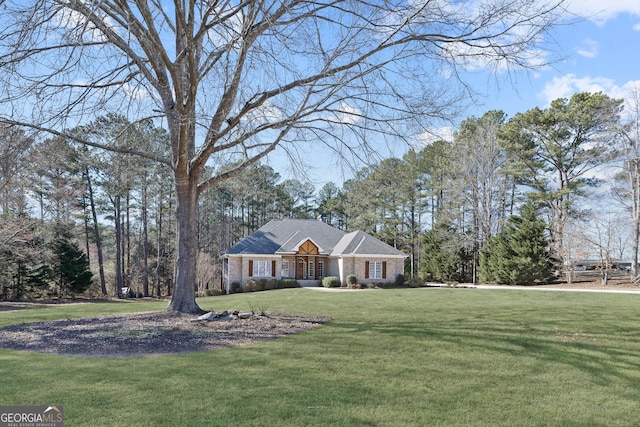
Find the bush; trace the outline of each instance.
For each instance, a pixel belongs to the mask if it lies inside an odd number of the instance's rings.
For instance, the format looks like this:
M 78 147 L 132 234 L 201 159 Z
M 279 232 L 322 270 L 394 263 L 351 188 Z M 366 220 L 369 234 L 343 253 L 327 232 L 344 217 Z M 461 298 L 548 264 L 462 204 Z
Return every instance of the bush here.
M 230 286 L 230 292 L 231 294 L 238 293 L 242 292 L 242 285 L 238 282 L 232 282 Z
M 254 292 L 258 290 L 259 286 L 259 284 L 257 280 L 251 279 L 245 282 L 243 289 L 244 292 Z
M 383 289 L 394 289 L 398 287 L 395 284 L 395 282 L 378 282 L 380 283 L 376 283 L 376 286 Z
M 276 282 L 276 288 L 278 289 L 293 288 L 298 288 L 299 286 L 299 282 L 298 284 L 297 280 L 288 278 L 289 279 L 280 279 L 280 280 Z
M 322 279 L 322 285 L 325 287 L 329 288 L 336 287 L 340 287 L 341 283 L 339 278 L 336 276 L 327 276 Z
M 396 287 L 400 287 L 404 285 L 405 283 L 405 278 L 403 274 L 398 274 L 396 277 L 394 284 Z
M 271 279 L 266 279 L 262 278 L 264 279 L 260 279 L 257 283 L 256 291 L 263 291 L 267 289 L 268 283 L 270 280 Z
M 367 286 L 368 289 L 374 289 L 376 288 L 376 284 L 374 283 L 368 283 Z
M 418 288 L 424 286 L 425 281 L 419 278 L 419 277 L 415 277 L 411 279 L 409 279 L 407 283 L 409 287 L 416 288 Z
M 209 289 L 205 290 L 205 296 L 218 296 L 223 295 L 226 293 L 222 290 L 218 289 Z
M 277 281 L 274 279 L 264 279 L 264 290 L 270 290 L 277 289 L 277 285 L 278 285 Z
M 348 287 L 354 287 L 354 285 L 356 285 L 358 281 L 356 275 L 352 274 L 348 274 L 350 275 L 347 275 L 346 280 Z

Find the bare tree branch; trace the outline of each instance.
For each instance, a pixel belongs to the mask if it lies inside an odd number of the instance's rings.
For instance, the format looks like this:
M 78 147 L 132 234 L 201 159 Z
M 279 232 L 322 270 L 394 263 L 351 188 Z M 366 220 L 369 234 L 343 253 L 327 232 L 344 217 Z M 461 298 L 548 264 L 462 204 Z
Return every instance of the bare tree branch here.
M 197 249 L 193 241 L 195 210 L 199 194 L 206 188 L 233 175 L 263 159 L 279 147 L 289 154 L 326 145 L 341 156 L 365 160 L 377 156 L 382 145 L 404 142 L 436 122 L 454 119 L 474 90 L 464 79 L 466 71 L 482 68 L 500 70 L 536 68 L 551 60 L 544 53 L 546 31 L 562 18 L 564 0 L 475 0 L 464 2 L 444 0 L 383 0 L 375 2 L 344 0 L 243 0 L 162 2 L 158 0 L 36 0 L 30 4 L 17 0 L 4 0 L 0 22 L 0 122 L 64 137 L 96 147 L 139 156 L 172 165 L 177 196 L 178 256 L 173 310 L 199 311 L 192 294 Z M 67 131 L 108 114 L 121 114 L 133 123 L 149 116 L 158 111 L 168 129 L 170 159 L 136 148 L 79 139 Z M 204 171 L 213 170 L 213 175 L 202 176 Z

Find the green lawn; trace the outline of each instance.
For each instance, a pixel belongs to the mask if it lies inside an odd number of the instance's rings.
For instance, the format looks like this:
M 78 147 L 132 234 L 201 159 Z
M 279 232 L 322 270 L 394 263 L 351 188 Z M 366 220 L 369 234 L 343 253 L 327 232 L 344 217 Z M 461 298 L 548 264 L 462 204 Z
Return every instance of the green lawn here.
M 0 405 L 63 405 L 67 426 L 337 426 L 530 426 L 631 426 L 640 424 L 640 295 L 457 289 L 416 289 L 329 293 L 302 289 L 292 289 L 200 299 L 201 307 L 211 309 L 265 307 L 268 311 L 327 315 L 334 319 L 320 328 L 261 344 L 193 354 L 125 359 L 105 359 L 44 355 L 0 349 Z M 131 311 L 150 311 L 166 306 L 162 303 L 125 302 L 59 306 L 0 313 L 0 326 L 29 321 Z

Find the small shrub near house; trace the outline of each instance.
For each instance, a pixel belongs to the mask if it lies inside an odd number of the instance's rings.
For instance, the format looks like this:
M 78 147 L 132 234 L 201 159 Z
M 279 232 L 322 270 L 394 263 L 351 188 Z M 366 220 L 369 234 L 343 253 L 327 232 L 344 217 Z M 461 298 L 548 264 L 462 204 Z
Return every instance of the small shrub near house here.
M 346 280 L 347 286 L 350 288 L 354 288 L 358 283 L 358 281 L 356 275 L 352 274 L 348 274 L 350 275 L 347 275 Z
M 260 290 L 270 290 L 277 289 L 277 280 L 273 279 L 263 279 L 261 281 L 263 285 L 263 289 Z
M 241 293 L 242 291 L 242 285 L 238 282 L 232 282 L 230 286 L 230 293 L 232 294 L 237 293 Z
M 243 286 L 236 282 L 232 283 L 231 288 L 231 293 L 244 292 L 246 293 L 269 290 L 291 288 L 298 288 L 299 284 L 297 280 L 293 279 L 268 279 L 264 278 L 257 280 L 253 279 L 247 280 Z
M 256 291 L 263 291 L 267 289 L 268 283 L 269 281 L 273 282 L 273 280 L 263 278 L 258 281 Z
M 327 288 L 340 287 L 341 283 L 340 284 L 340 279 L 336 276 L 327 276 L 322 279 L 322 285 Z
M 252 279 L 246 281 L 243 287 L 243 291 L 246 292 L 254 292 L 260 290 L 260 285 L 259 281 Z
M 293 279 L 281 279 L 276 282 L 276 289 L 294 288 L 298 288 L 299 284 L 297 280 Z

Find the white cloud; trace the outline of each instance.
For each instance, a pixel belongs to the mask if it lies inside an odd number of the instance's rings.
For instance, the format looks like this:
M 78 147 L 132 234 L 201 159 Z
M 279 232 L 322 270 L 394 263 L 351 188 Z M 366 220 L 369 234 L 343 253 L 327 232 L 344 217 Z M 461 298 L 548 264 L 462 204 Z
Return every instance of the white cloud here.
M 361 111 L 357 108 L 350 105 L 343 101 L 339 106 L 336 115 L 336 122 L 342 124 L 354 124 L 360 121 L 362 117 Z M 333 119 L 328 119 L 333 122 Z
M 56 17 L 58 24 L 65 28 L 68 32 L 67 37 L 73 38 L 75 42 L 97 42 L 104 43 L 108 41 L 106 35 L 91 22 L 81 13 L 68 8 L 63 8 L 57 13 Z M 100 18 L 104 24 L 110 28 L 115 29 L 115 25 L 112 19 L 106 15 Z
M 620 14 L 626 13 L 640 16 L 640 2 L 637 0 L 572 0 L 568 6 L 568 11 L 577 15 L 591 20 L 599 25 L 603 25 L 609 20 Z
M 443 127 L 430 129 L 418 135 L 414 144 L 417 148 L 428 146 L 432 144 L 437 141 L 444 140 L 444 141 L 453 142 L 453 129 L 447 125 Z
M 614 80 L 608 78 L 598 77 L 593 78 L 588 76 L 584 77 L 578 77 L 574 74 L 568 74 L 564 76 L 555 78 L 550 82 L 546 83 L 544 88 L 539 95 L 545 100 L 546 105 L 550 105 L 551 101 L 560 98 L 567 98 L 578 92 L 603 92 L 609 94 L 616 88 Z
M 122 88 L 125 94 L 127 99 L 137 100 L 136 101 L 152 99 L 150 92 L 142 85 L 138 84 L 133 84 L 127 81 Z
M 583 40 L 583 45 L 584 46 L 577 48 L 577 53 L 581 56 L 588 58 L 593 58 L 597 57 L 599 53 L 598 46 L 598 42 L 590 39 Z
M 633 30 L 636 31 L 640 31 L 640 23 L 637 23 L 639 24 L 635 24 L 633 27 Z
M 554 100 L 560 98 L 570 98 L 574 93 L 585 92 L 602 92 L 615 99 L 624 99 L 626 104 L 623 114 L 631 114 L 631 109 L 632 101 L 640 92 L 640 80 L 629 81 L 620 86 L 612 79 L 601 77 L 578 77 L 573 74 L 568 74 L 562 77 L 554 79 L 546 84 L 543 90 L 539 95 L 545 100 L 547 107 Z
M 252 122 L 266 123 L 270 123 L 275 122 L 281 120 L 284 116 L 283 111 L 277 106 L 270 101 L 266 101 L 259 107 L 252 111 L 247 114 L 246 119 Z

